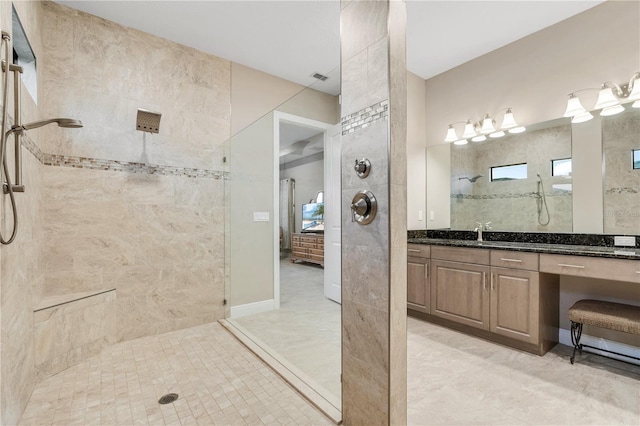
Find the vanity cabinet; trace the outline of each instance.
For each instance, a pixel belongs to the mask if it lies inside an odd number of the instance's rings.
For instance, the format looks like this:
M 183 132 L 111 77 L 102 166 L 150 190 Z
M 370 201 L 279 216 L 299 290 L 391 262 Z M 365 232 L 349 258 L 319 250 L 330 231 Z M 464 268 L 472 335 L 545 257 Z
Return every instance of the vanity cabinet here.
M 490 310 L 490 330 L 495 333 L 526 342 L 535 344 L 539 341 L 540 276 L 538 272 L 539 262 L 539 254 L 512 252 L 491 250 L 491 268 L 490 291 L 491 295 Z
M 431 313 L 436 316 L 470 326 L 489 330 L 489 294 L 487 290 L 487 279 L 490 267 L 479 265 L 457 262 L 438 260 L 432 260 L 433 272 L 431 291 Z
M 419 317 L 429 320 L 535 353 L 544 354 L 557 343 L 558 323 L 558 276 L 539 273 L 539 255 L 535 253 L 514 252 L 498 250 L 441 246 L 431 246 L 430 311 L 419 311 L 431 314 Z M 408 308 L 416 312 L 415 303 L 409 303 Z
M 407 300 L 408 308 L 425 313 L 430 313 L 430 246 L 426 245 L 408 244 L 407 253 Z

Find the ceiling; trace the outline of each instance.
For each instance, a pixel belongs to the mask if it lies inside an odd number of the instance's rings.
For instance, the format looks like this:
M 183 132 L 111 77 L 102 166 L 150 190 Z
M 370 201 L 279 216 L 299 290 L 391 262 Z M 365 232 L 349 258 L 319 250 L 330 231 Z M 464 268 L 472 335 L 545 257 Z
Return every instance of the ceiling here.
M 85 0 L 56 2 L 242 64 L 305 86 L 313 85 L 318 90 L 336 95 L 340 92 L 339 63 L 340 59 L 339 0 L 290 0 L 284 1 L 264 0 L 198 1 L 184 0 L 162 1 L 101 1 Z M 599 4 L 603 0 L 471 1 L 455 1 L 407 0 L 407 69 L 425 80 Z M 301 135 L 294 129 L 286 128 L 281 143 L 282 149 L 313 136 L 308 134 Z M 300 145 L 298 151 L 281 156 L 281 162 L 316 152 L 318 147 Z M 323 82 L 311 77 L 314 72 L 330 76 Z
M 340 0 L 314 0 L 282 1 L 265 0 L 197 1 L 184 0 L 164 1 L 98 1 L 57 1 L 57 2 L 154 35 L 192 47 L 306 86 L 312 84 L 319 90 L 334 94 L 339 93 L 339 79 L 338 74 L 340 45 L 339 34 Z M 423 78 L 427 79 L 599 4 L 603 0 L 469 1 L 453 1 L 407 0 L 407 69 Z M 315 72 L 333 75 L 325 82 L 320 82 L 311 76 Z

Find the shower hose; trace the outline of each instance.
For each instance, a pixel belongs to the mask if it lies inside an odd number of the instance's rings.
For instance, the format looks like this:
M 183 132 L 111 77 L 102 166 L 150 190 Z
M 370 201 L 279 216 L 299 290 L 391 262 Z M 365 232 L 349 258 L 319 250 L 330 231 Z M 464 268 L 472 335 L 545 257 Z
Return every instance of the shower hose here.
M 4 71 L 2 84 L 3 86 L 2 112 L 2 121 L 0 131 L 0 160 L 6 181 L 6 186 L 3 185 L 9 195 L 13 218 L 13 228 L 9 239 L 6 241 L 0 228 L 0 243 L 6 245 L 12 243 L 16 237 L 18 225 L 18 220 L 16 204 L 13 189 L 7 164 L 6 151 L 7 139 L 11 131 L 5 132 L 7 120 L 8 87 L 9 65 L 9 43 L 10 37 L 8 33 L 2 32 L 1 48 L 4 50 Z
M 538 184 L 538 196 L 536 201 L 537 205 L 538 223 L 543 226 L 547 226 L 550 222 L 550 216 L 543 184 L 541 176 L 538 174 L 539 181 Z M 543 206 L 546 212 L 547 220 L 545 221 L 541 218 L 543 217 L 542 212 Z

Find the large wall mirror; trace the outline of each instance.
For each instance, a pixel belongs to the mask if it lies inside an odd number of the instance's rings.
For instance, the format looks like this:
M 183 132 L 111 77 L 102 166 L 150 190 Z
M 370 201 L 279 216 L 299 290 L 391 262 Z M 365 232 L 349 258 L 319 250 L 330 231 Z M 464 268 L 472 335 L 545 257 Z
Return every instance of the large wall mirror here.
M 602 134 L 604 161 L 604 232 L 610 234 L 640 234 L 640 109 L 627 107 L 626 112 L 603 119 Z
M 485 224 L 491 222 L 491 229 L 498 231 L 542 232 L 572 232 L 572 222 L 571 127 L 565 120 L 542 123 L 531 127 L 524 133 L 510 135 L 497 139 L 488 139 L 482 142 L 451 146 L 450 207 L 450 223 L 452 229 L 473 229 L 477 221 Z
M 597 133 L 581 130 L 588 123 L 572 124 L 565 118 L 528 126 L 527 132 L 498 139 L 458 146 L 450 144 L 432 146 L 427 149 L 427 191 L 428 229 L 472 230 L 478 222 L 490 222 L 493 231 L 516 232 L 543 232 L 566 233 L 576 232 L 575 220 L 588 213 L 584 209 L 603 209 L 603 223 L 601 229 L 587 232 L 603 232 L 607 234 L 640 235 L 640 109 L 627 104 L 623 113 L 607 117 L 596 116 L 589 129 L 597 129 Z M 594 144 L 593 140 L 586 141 L 585 134 L 595 140 L 597 156 L 602 151 L 602 168 L 577 164 L 583 156 L 572 155 L 572 149 L 585 150 L 587 144 Z M 588 167 L 588 176 L 602 175 L 601 184 L 584 181 L 584 170 L 580 179 L 574 171 Z M 573 193 L 580 188 L 588 191 L 588 200 L 579 200 L 577 208 Z M 429 166 L 437 161 L 441 170 Z M 451 163 L 443 167 L 445 157 Z M 432 194 L 441 194 L 435 200 Z

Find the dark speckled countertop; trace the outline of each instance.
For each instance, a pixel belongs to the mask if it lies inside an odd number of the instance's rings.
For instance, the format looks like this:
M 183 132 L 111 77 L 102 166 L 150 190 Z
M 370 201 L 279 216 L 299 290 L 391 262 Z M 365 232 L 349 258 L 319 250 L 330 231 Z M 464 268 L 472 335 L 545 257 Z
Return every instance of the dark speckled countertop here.
M 428 238 L 409 238 L 407 243 L 418 244 L 438 245 L 460 247 L 469 247 L 485 249 L 498 249 L 514 251 L 572 255 L 623 259 L 640 260 L 640 249 L 633 247 L 617 247 L 595 246 L 573 245 L 518 242 L 498 241 L 485 241 L 454 239 Z

